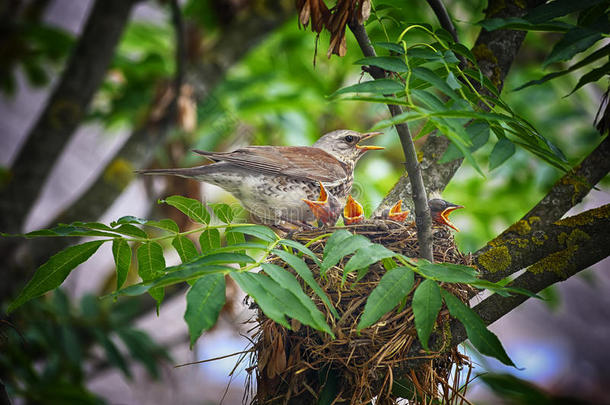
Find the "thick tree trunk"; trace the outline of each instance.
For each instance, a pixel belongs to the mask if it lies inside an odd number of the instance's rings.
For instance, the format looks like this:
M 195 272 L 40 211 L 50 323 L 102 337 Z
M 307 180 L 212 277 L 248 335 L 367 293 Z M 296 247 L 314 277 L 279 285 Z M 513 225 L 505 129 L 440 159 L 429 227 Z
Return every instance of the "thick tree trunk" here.
M 10 181 L 0 194 L 0 230 L 4 232 L 20 232 L 27 214 L 38 197 L 43 185 L 55 162 L 85 114 L 91 99 L 102 82 L 117 45 L 136 0 L 97 0 L 93 6 L 83 32 L 76 45 L 59 82 L 40 117 L 29 134 L 25 144 L 21 149 L 11 169 Z

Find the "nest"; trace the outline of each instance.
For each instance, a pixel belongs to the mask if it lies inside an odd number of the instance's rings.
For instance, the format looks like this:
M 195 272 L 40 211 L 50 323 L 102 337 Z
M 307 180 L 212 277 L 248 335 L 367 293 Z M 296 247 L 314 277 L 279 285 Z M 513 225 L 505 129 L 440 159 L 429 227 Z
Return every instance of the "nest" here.
M 349 274 L 347 283 L 342 286 L 343 267 L 349 256 L 336 266 L 328 270 L 325 278 L 320 278 L 318 269 L 312 260 L 308 262 L 318 282 L 326 293 L 342 318 L 336 319 L 330 314 L 317 295 L 303 283 L 303 288 L 324 314 L 337 339 L 292 320 L 292 330 L 287 329 L 268 318 L 259 310 L 251 362 L 257 378 L 257 389 L 252 404 L 316 404 L 326 390 L 333 393 L 334 403 L 366 404 L 376 397 L 376 404 L 395 404 L 398 397 L 409 399 L 414 403 L 429 403 L 432 398 L 443 398 L 446 404 L 462 402 L 464 388 L 460 383 L 461 370 L 465 367 L 470 371 L 470 360 L 449 344 L 448 328 L 449 314 L 445 307 L 441 309 L 430 346 L 430 351 L 423 351 L 418 341 L 410 303 L 413 292 L 422 279 L 416 275 L 415 284 L 403 307 L 386 314 L 375 324 L 358 332 L 356 327 L 370 292 L 376 287 L 386 270 L 379 264 L 373 265 L 362 279 L 356 282 L 356 274 Z M 347 227 L 350 231 L 364 235 L 372 241 L 409 257 L 418 257 L 418 246 L 416 230 L 413 224 L 401 224 L 390 221 L 376 221 Z M 443 227 L 433 228 L 435 261 L 471 265 L 471 256 L 460 253 L 450 232 Z M 319 237 L 335 230 L 327 228 L 293 234 L 291 238 L 302 243 L 313 241 L 309 247 L 315 253 L 321 255 L 327 239 Z M 456 284 L 447 284 L 442 286 L 466 302 L 471 286 Z M 279 258 L 272 256 L 271 261 L 291 271 Z

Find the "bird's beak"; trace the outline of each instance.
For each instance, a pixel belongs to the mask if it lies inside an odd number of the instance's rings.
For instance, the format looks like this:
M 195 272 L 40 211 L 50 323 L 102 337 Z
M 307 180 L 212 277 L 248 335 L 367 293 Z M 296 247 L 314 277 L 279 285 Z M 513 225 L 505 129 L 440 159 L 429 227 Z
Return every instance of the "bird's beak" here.
M 360 223 L 364 218 L 364 211 L 362 205 L 355 200 L 349 194 L 348 199 L 343 211 L 343 216 L 345 225 L 348 225 Z
M 464 207 L 460 205 L 452 205 L 447 208 L 440 214 L 440 218 L 443 223 L 448 226 L 459 232 L 459 230 L 448 218 L 449 214 L 455 210 L 459 209 Z
M 397 202 L 390 210 L 388 214 L 388 218 L 394 221 L 401 222 L 405 221 L 409 214 L 409 211 L 402 211 L 401 207 L 402 203 L 401 199 L 397 201 Z
M 361 145 L 358 143 L 355 147 L 364 151 L 371 150 L 380 150 L 384 149 L 384 147 L 372 145 Z M 382 132 L 372 132 L 368 133 L 364 133 L 360 141 L 361 142 L 376 136 L 381 135 L 384 133 Z

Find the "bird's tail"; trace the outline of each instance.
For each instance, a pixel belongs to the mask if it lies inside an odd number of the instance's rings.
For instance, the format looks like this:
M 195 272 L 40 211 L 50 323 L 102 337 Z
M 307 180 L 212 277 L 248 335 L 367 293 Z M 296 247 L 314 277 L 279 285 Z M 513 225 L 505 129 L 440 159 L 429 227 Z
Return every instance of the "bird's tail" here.
M 188 168 L 166 169 L 155 169 L 141 170 L 137 170 L 134 172 L 138 174 L 153 175 L 170 175 L 188 178 L 199 178 L 206 175 L 210 170 L 204 166 L 200 166 L 198 167 Z

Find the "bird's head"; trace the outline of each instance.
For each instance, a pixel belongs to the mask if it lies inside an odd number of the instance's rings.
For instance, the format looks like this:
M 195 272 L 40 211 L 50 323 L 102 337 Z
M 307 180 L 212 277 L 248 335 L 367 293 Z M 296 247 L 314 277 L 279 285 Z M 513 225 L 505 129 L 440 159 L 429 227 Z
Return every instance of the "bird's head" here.
M 433 221 L 439 224 L 446 225 L 452 228 L 457 231 L 460 230 L 448 219 L 448 215 L 453 211 L 460 208 L 464 208 L 463 206 L 451 203 L 439 198 L 429 200 L 428 204 L 430 209 L 430 213 Z
M 380 146 L 368 145 L 362 145 L 361 143 L 366 140 L 375 136 L 382 134 L 381 132 L 360 133 L 352 130 L 337 130 L 326 134 L 313 144 L 314 147 L 321 149 L 329 153 L 341 161 L 349 164 L 354 165 L 363 154 L 370 150 L 379 150 L 384 148 Z

